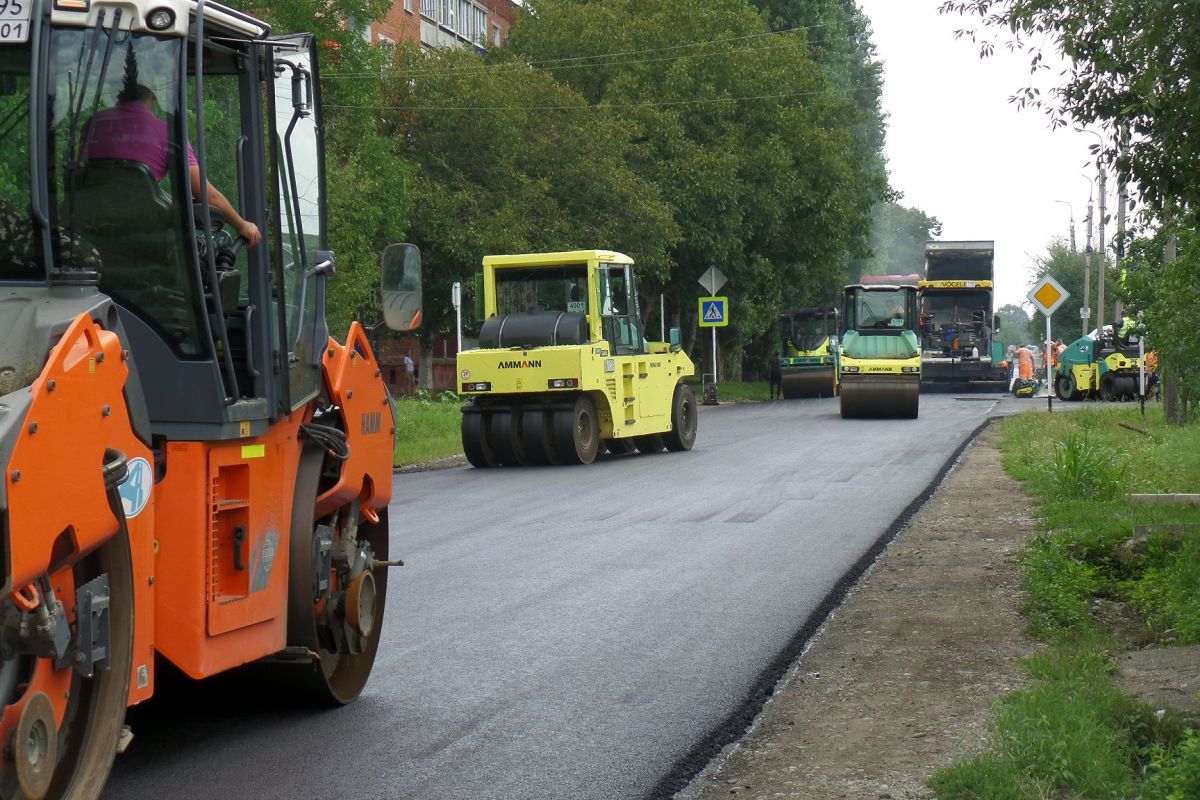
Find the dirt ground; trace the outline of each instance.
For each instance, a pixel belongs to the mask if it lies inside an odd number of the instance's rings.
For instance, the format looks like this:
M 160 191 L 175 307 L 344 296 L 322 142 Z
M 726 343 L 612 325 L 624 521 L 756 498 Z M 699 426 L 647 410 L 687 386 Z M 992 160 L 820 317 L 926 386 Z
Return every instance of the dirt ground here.
M 995 428 L 990 428 L 964 452 L 964 456 L 827 623 L 770 700 L 748 734 L 675 797 L 681 800 L 775 798 L 896 800 L 933 797 L 924 782 L 934 770 L 983 745 L 991 703 L 1022 681 L 1017 659 L 1033 651 L 1034 644 L 1023 635 L 1023 619 L 1018 615 L 1019 577 L 1014 558 L 1034 529 L 1029 506 L 1017 483 L 1002 471 Z

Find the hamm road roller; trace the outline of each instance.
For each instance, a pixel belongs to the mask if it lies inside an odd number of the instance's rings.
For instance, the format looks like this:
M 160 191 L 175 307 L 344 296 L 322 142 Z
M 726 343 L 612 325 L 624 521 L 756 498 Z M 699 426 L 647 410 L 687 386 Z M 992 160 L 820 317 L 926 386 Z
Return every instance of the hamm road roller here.
M 678 344 L 645 341 L 631 257 L 602 249 L 566 252 L 484 257 L 482 277 L 483 320 L 477 349 L 460 352 L 457 360 L 461 393 L 470 398 L 462 413 L 462 442 L 468 461 L 476 467 L 534 464 L 587 464 L 594 460 L 602 444 L 613 453 L 691 450 L 697 431 L 696 401 L 684 379 L 694 374 L 694 365 Z
M 840 343 L 839 373 L 840 411 L 843 418 L 870 417 L 916 418 L 918 414 L 921 371 L 921 347 L 916 331 L 917 286 L 910 284 L 872 284 L 847 285 L 844 290 L 843 331 Z
M 822 397 L 832 397 L 836 392 L 836 343 L 838 312 L 836 308 L 808 307 L 783 311 L 780 319 L 782 342 L 780 362 L 783 396 L 788 399 Z
M 380 636 L 389 562 L 387 522 L 395 419 L 364 330 L 354 323 L 342 345 L 328 335 L 324 299 L 335 261 L 326 244 L 325 183 L 315 41 L 307 34 L 272 38 L 268 25 L 222 4 L 177 0 L 25 0 L 0 4 L 0 459 L 5 471 L 0 487 L 0 798 L 97 798 L 124 741 L 124 709 L 152 697 L 158 656 L 197 680 L 255 661 L 298 695 L 328 706 L 353 701 L 369 677 Z M 419 290 L 419 255 L 399 245 L 385 255 L 385 299 Z
M 1055 373 L 1054 391 L 1060 400 L 1069 401 L 1098 397 L 1104 401 L 1129 400 L 1138 398 L 1141 361 L 1137 336 L 1121 338 L 1110 327 L 1106 327 L 1099 336 L 1095 331 L 1074 341 L 1059 355 Z

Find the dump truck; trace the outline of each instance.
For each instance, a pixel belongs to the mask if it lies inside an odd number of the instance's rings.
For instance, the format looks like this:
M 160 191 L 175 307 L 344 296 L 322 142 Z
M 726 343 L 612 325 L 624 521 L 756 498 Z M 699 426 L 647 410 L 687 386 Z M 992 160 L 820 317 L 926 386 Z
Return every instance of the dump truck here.
M 922 362 L 920 344 L 915 330 L 917 317 L 917 287 L 913 283 L 885 283 L 886 277 L 872 276 L 871 282 L 845 286 L 842 314 L 843 326 L 839 344 L 838 376 L 841 417 L 846 418 L 871 417 L 917 418 L 918 414 Z
M 0 446 L 0 554 L 4 567 L 0 612 L 0 797 L 92 799 L 101 793 L 120 743 L 129 741 L 124 710 L 153 696 L 159 657 L 197 680 L 255 662 L 298 701 L 338 706 L 357 698 L 370 674 L 380 639 L 390 561 L 388 519 L 395 424 L 389 396 L 363 327 L 351 324 L 343 345 L 329 335 L 324 301 L 336 265 L 328 244 L 316 44 L 310 34 L 273 37 L 267 24 L 225 5 L 187 0 L 27 0 L 0 5 Z M 412 288 L 419 294 L 419 253 L 400 245 L 385 254 L 386 294 L 394 312 L 414 311 Z
M 1054 372 L 1054 391 L 1061 400 L 1070 401 L 1093 398 L 1109 401 L 1134 399 L 1138 397 L 1141 365 L 1137 335 L 1121 336 L 1107 325 L 1104 329 L 1076 339 L 1059 355 Z
M 780 318 L 781 348 L 780 363 L 783 397 L 788 399 L 822 397 L 832 397 L 836 392 L 836 345 L 838 310 L 831 307 L 807 307 L 782 311 Z
M 463 409 L 461 434 L 465 456 L 474 467 L 592 463 L 603 446 L 615 453 L 691 450 L 698 429 L 694 393 L 684 379 L 694 374 L 694 365 L 678 344 L 678 331 L 672 330 L 672 342 L 645 341 L 632 258 L 606 249 L 563 252 L 485 256 L 479 285 L 483 303 L 478 348 L 458 353 L 460 393 L 470 399 Z
M 919 328 L 922 350 L 922 383 L 925 390 L 970 391 L 1001 391 L 1008 385 L 1005 370 L 1000 364 L 1004 357 L 1002 344 L 993 338 L 1000 325 L 994 311 L 994 243 L 990 241 L 931 241 L 926 244 L 924 278 L 919 281 Z

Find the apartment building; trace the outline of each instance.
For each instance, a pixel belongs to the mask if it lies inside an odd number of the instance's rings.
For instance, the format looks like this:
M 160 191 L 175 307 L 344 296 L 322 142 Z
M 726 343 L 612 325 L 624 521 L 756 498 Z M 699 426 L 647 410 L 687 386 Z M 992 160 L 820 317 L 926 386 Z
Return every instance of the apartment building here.
M 368 34 L 372 42 L 389 42 L 414 41 L 427 48 L 446 47 L 471 47 L 481 52 L 504 42 L 515 15 L 516 6 L 513 0 L 395 0 L 386 17 L 371 24 Z

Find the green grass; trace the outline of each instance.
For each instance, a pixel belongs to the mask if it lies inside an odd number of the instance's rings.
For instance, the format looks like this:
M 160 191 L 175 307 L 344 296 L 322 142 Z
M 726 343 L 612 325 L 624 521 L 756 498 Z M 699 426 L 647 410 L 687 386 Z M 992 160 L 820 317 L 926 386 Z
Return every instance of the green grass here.
M 735 402 L 764 401 L 769 400 L 769 383 L 765 381 L 750 382 L 734 381 L 717 381 L 718 400 L 722 402 Z M 703 397 L 703 387 L 698 376 L 688 380 L 698 399 Z
M 397 428 L 394 456 L 394 466 L 401 466 L 433 460 L 462 452 L 460 428 L 462 401 L 451 391 L 432 397 L 421 390 L 413 395 L 394 398 L 396 410 Z
M 1068 797 L 1167 800 L 1200 797 L 1200 733 L 1188 730 L 1171 715 L 1156 716 L 1147 706 L 1122 695 L 1110 681 L 1111 653 L 1123 645 L 1090 613 L 1097 598 L 1123 602 L 1139 623 L 1163 644 L 1200 642 L 1200 536 L 1157 535 L 1128 548 L 1135 524 L 1200 523 L 1200 508 L 1131 504 L 1124 496 L 1132 492 L 1188 492 L 1200 484 L 1200 426 L 1168 426 L 1157 407 L 1142 417 L 1134 407 L 1108 406 L 1062 414 L 1028 413 L 1006 420 L 1001 430 L 1004 464 L 1033 501 L 1041 530 L 1020 557 L 1025 598 L 1022 606 L 1031 634 L 1047 642 L 1046 649 L 1024 663 L 1030 685 L 1003 698 L 996 706 L 988 750 L 937 773 L 929 782 L 940 798 L 1015 800 Z M 1120 426 L 1120 422 L 1143 429 L 1147 436 Z

